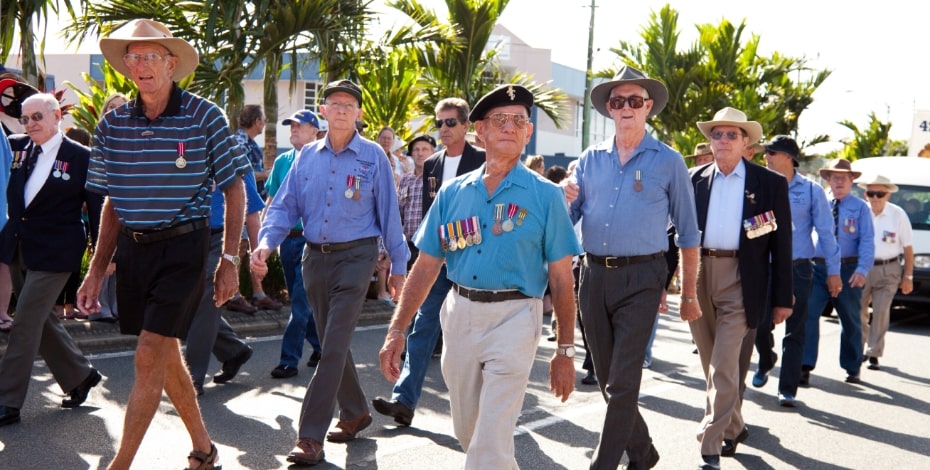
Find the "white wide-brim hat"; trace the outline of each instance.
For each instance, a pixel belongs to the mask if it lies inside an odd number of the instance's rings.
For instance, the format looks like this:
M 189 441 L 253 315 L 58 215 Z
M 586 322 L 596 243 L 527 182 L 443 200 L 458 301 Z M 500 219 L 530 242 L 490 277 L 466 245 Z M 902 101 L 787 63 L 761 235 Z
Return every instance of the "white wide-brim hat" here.
M 890 193 L 894 193 L 898 192 L 898 186 L 892 182 L 889 178 L 883 175 L 876 175 L 871 178 L 866 180 L 862 180 L 858 181 L 858 187 L 867 190 L 869 185 L 878 185 L 885 186 Z
M 711 134 L 714 127 L 721 126 L 732 126 L 740 128 L 745 131 L 748 137 L 748 146 L 755 144 L 761 139 L 762 133 L 762 126 L 757 122 L 748 120 L 745 113 L 732 107 L 725 107 L 717 112 L 714 116 L 713 120 L 709 121 L 698 122 L 697 126 L 705 137 L 711 140 Z
M 111 33 L 108 37 L 100 39 L 99 46 L 103 55 L 113 68 L 126 77 L 130 77 L 130 70 L 124 63 L 122 59 L 131 43 L 142 42 L 156 43 L 168 49 L 172 55 L 179 58 L 171 80 L 178 81 L 190 74 L 196 69 L 199 63 L 199 55 L 190 43 L 182 39 L 174 37 L 164 24 L 148 19 L 137 19 L 129 22 Z

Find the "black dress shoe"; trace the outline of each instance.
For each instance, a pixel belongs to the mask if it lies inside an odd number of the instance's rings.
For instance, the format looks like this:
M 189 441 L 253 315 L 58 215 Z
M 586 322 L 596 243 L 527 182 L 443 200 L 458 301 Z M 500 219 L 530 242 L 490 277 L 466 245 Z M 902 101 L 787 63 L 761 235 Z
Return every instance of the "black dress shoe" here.
M 868 369 L 871 370 L 880 370 L 879 362 L 877 357 L 868 357 L 868 363 L 869 361 Z
M 92 368 L 90 374 L 76 388 L 69 392 L 69 397 L 64 399 L 61 406 L 65 408 L 72 408 L 77 407 L 84 403 L 91 389 L 100 383 L 102 376 L 97 370 Z
M 276 379 L 295 377 L 298 373 L 298 368 L 284 365 L 279 365 L 271 371 L 272 378 L 278 378 Z
M 308 359 L 307 366 L 312 368 L 317 366 L 320 361 L 321 357 L 321 353 L 317 351 L 314 351 Z
M 393 417 L 395 422 L 403 426 L 410 426 L 414 415 L 414 411 L 405 405 L 396 400 L 387 400 L 377 396 L 372 402 L 373 406 L 377 412 L 384 415 Z
M 642 461 L 630 461 L 626 468 L 629 470 L 647 470 L 656 466 L 659 460 L 659 454 L 653 445 L 650 445 L 649 451 Z
M 251 358 L 253 351 L 250 346 L 246 346 L 246 349 L 237 356 L 223 363 L 221 372 L 215 375 L 213 379 L 214 383 L 222 384 L 227 382 L 235 377 L 242 366 Z
M 800 386 L 809 387 L 810 379 L 810 371 L 808 370 L 802 370 L 799 380 L 799 384 Z
M 744 427 L 742 431 L 737 435 L 735 439 L 724 439 L 722 448 L 721 452 L 721 456 L 725 456 L 729 457 L 735 455 L 738 444 L 743 442 L 747 439 L 749 435 L 748 428 Z
M 698 468 L 700 470 L 721 470 L 720 461 L 720 455 L 702 455 L 702 462 Z
M 20 422 L 20 413 L 19 409 L 14 408 L 0 405 L 0 426 L 3 426 L 13 424 Z
M 861 383 L 861 379 L 859 374 L 857 373 L 855 374 L 848 374 L 844 382 L 852 384 L 857 384 Z
M 598 382 L 593 370 L 589 371 L 587 371 L 587 373 L 585 377 L 581 380 L 581 383 L 587 385 L 597 385 Z

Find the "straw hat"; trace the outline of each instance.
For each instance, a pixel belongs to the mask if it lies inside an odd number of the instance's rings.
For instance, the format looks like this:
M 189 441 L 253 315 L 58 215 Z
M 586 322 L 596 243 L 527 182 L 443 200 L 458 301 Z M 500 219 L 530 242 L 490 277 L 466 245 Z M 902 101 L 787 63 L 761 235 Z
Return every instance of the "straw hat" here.
M 867 190 L 869 185 L 879 185 L 887 187 L 889 193 L 894 193 L 898 192 L 898 186 L 892 182 L 888 177 L 881 175 L 876 175 L 870 180 L 862 181 L 858 182 L 858 187 Z
M 685 156 L 685 158 L 693 158 L 699 156 L 705 155 L 712 154 L 711 147 L 709 143 L 705 142 L 706 143 L 701 143 L 697 144 L 694 150 L 693 154 Z
M 168 49 L 172 55 L 179 58 L 171 80 L 178 81 L 192 73 L 197 67 L 199 63 L 198 53 L 190 43 L 182 39 L 174 37 L 164 24 L 148 19 L 137 19 L 131 21 L 113 32 L 108 37 L 100 39 L 99 47 L 105 58 L 113 68 L 126 77 L 130 77 L 130 70 L 124 63 L 122 59 L 131 43 L 142 42 L 156 43 Z
M 711 133 L 714 127 L 721 126 L 732 126 L 740 128 L 745 131 L 748 137 L 748 145 L 752 145 L 759 141 L 762 135 L 762 127 L 758 122 L 747 120 L 746 114 L 741 111 L 731 107 L 725 107 L 717 112 L 711 121 L 698 122 L 697 126 L 706 138 L 711 139 Z

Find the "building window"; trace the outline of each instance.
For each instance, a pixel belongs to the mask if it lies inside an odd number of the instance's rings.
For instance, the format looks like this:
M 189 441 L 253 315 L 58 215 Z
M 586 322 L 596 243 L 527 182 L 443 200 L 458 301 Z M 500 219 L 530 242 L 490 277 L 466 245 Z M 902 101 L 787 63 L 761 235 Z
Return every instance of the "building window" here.
M 319 113 L 319 106 L 318 97 L 320 96 L 323 86 L 321 82 L 305 81 L 304 102 L 304 109 L 310 110 L 315 113 Z

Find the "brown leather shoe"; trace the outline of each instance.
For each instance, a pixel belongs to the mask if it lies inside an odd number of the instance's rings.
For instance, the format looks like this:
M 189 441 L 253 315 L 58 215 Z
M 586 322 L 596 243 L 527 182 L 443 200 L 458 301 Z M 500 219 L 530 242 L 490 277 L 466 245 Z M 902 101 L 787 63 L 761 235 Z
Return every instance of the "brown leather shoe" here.
M 283 308 L 283 304 L 271 298 L 272 297 L 265 296 L 260 299 L 253 297 L 251 300 L 251 304 L 255 307 L 260 310 L 270 310 L 277 311 Z
M 230 300 L 223 306 L 228 310 L 234 311 L 247 314 L 252 315 L 257 312 L 258 308 L 249 303 L 244 297 L 239 296 L 239 297 Z
M 302 438 L 297 440 L 295 448 L 291 451 L 287 457 L 286 461 L 302 465 L 315 465 L 325 460 L 325 454 L 323 450 L 323 444 L 310 438 Z
M 341 420 L 337 422 L 336 427 L 342 431 L 334 431 L 327 434 L 327 440 L 331 442 L 347 442 L 355 439 L 357 434 L 364 429 L 371 425 L 372 419 L 370 412 L 351 420 Z

